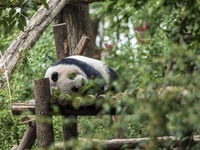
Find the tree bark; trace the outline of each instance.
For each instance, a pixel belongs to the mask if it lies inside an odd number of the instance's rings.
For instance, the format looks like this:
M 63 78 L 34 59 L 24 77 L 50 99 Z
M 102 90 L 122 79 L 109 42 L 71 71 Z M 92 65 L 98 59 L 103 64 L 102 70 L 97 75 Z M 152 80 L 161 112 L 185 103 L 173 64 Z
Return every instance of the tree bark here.
M 91 22 L 89 12 L 89 8 L 88 4 L 82 4 L 78 3 L 80 4 L 75 4 L 67 5 L 55 19 L 55 23 L 58 24 L 62 23 L 66 23 L 67 27 L 66 26 L 67 32 L 67 41 L 69 45 L 69 54 L 72 55 L 74 50 L 76 47 L 83 34 L 87 35 L 89 37 L 93 37 L 92 32 Z M 91 40 L 87 46 L 85 50 L 84 55 L 91 57 L 95 55 L 96 53 L 97 48 L 95 43 L 95 39 L 93 38 L 91 38 Z
M 69 52 L 69 44 L 67 38 L 67 32 L 66 23 L 61 23 L 63 24 L 55 24 L 53 28 L 56 48 L 56 52 L 57 60 L 59 60 L 65 58 L 65 57 L 70 55 Z M 69 116 L 67 115 L 63 115 L 62 118 L 62 124 L 63 138 L 64 142 L 68 140 L 73 137 L 77 137 L 78 136 L 77 123 L 73 123 L 71 127 L 67 127 L 64 122 L 65 122 L 65 119 L 68 119 Z M 74 117 L 77 118 L 77 116 Z
M 49 104 L 50 96 L 50 86 L 49 79 L 47 78 L 44 78 L 35 80 L 34 81 L 35 101 L 35 103 L 36 111 L 35 109 L 36 115 L 36 132 L 38 144 L 39 149 L 40 148 L 46 148 L 50 146 L 54 141 L 53 126 L 52 121 L 52 117 L 50 114 L 50 102 Z
M 54 39 L 56 48 L 56 54 L 57 60 L 60 60 L 68 56 L 69 56 L 69 45 L 67 41 L 67 34 L 66 27 L 66 23 L 61 23 L 63 24 L 57 24 L 53 26 Z
M 79 42 L 82 36 L 83 35 L 87 35 L 88 37 L 92 37 L 92 31 L 90 17 L 89 12 L 89 8 L 88 4 L 70 4 L 72 5 L 67 5 L 55 19 L 54 21 L 56 25 L 57 24 L 66 23 L 66 27 L 67 39 L 66 39 L 68 54 L 71 55 L 78 54 L 82 54 L 84 49 L 84 55 L 91 57 L 96 53 L 96 48 L 95 39 L 92 38 L 88 45 L 88 38 L 83 37 L 81 41 L 83 41 L 84 42 Z M 77 123 L 73 123 L 71 127 L 67 127 L 64 123 L 65 121 L 64 120 L 68 118 L 68 114 L 61 117 L 63 122 L 62 124 L 63 132 L 63 137 L 64 141 L 66 141 L 73 137 L 77 137 L 78 135 Z M 74 113 L 74 116 L 77 120 L 77 117 Z M 77 51 L 79 52 L 81 53 L 77 53 Z

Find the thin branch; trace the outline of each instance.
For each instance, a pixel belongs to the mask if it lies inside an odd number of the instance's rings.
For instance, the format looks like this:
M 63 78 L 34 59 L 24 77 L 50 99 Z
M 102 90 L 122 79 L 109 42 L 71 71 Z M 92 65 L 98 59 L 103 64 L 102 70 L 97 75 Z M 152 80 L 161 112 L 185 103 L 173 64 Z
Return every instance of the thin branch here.
M 8 91 L 9 93 L 10 105 L 11 107 L 12 106 L 12 98 L 11 92 L 9 79 L 7 70 L 5 69 L 5 75 L 7 82 Z M 7 68 L 5 66 L 5 64 L 2 58 L 3 58 L 3 56 L 0 50 L 0 54 L 4 68 Z M 11 133 L 12 137 L 11 135 L 12 144 L 14 144 L 14 142 L 13 135 L 14 137 L 13 132 L 12 130 Z M 12 114 L 9 115 L 11 115 L 11 119 L 14 124 L 14 118 Z M 12 111 L 12 107 L 11 108 L 11 112 Z
M 171 58 L 168 63 L 167 70 L 166 70 L 163 82 L 161 90 L 165 88 L 165 84 L 166 84 L 167 77 L 173 66 L 173 62 Z

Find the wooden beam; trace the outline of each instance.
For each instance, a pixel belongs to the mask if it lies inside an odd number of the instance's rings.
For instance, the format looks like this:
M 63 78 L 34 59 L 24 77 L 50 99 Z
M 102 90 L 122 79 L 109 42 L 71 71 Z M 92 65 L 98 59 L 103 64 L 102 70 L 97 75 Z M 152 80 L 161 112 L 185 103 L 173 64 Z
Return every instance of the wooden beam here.
M 53 26 L 54 39 L 56 48 L 56 54 L 57 60 L 59 60 L 63 59 L 68 56 L 69 56 L 69 51 L 68 47 L 69 49 L 67 38 L 67 36 L 66 23 L 61 23 L 63 24 L 57 24 Z
M 24 112 L 28 112 L 28 111 L 32 113 L 33 114 L 35 114 L 35 105 L 28 105 L 25 103 L 14 103 L 12 106 L 12 113 L 16 115 L 20 115 L 24 113 Z
M 36 126 L 35 121 L 31 121 L 33 122 L 29 122 L 29 126 L 26 131 L 17 149 L 18 150 L 31 149 L 33 144 L 34 144 L 36 137 Z
M 50 105 L 49 101 L 51 96 L 50 95 L 50 83 L 48 78 L 44 78 L 35 80 L 34 81 L 35 101 L 35 105 L 36 123 L 36 132 L 38 144 L 39 149 L 46 148 L 53 144 L 54 140 L 53 128 L 52 117 L 50 114 Z
M 72 138 L 78 138 L 78 126 L 77 115 L 69 115 L 63 114 L 62 117 L 62 127 L 63 137 L 63 141 L 65 142 L 71 139 Z M 65 121 L 67 119 L 69 119 L 72 118 L 77 121 L 75 121 L 71 123 L 71 126 L 67 125 L 69 126 L 66 126 Z
M 43 32 L 49 25 L 52 21 L 65 6 L 69 4 L 81 2 L 88 2 L 86 3 L 95 2 L 99 2 L 102 0 L 48 0 L 47 2 L 49 6 L 49 9 L 47 9 L 43 6 L 40 7 L 40 8 L 31 19 L 27 25 L 24 30 L 24 32 L 20 32 L 18 35 L 10 45 L 7 50 L 3 56 L 0 60 L 0 70 L 6 70 L 6 74 L 10 77 L 14 71 L 17 65 L 21 60 L 25 58 L 28 51 L 32 48 Z M 6 79 L 4 76 L 0 78 L 0 89 L 2 88 L 6 81 Z
M 85 144 L 88 144 L 94 142 L 98 144 L 104 145 L 104 150 L 117 150 L 123 148 L 124 145 L 126 145 L 126 148 L 129 149 L 133 149 L 137 148 L 142 149 L 146 149 L 150 148 L 148 144 L 151 140 L 155 141 L 157 145 L 155 145 L 160 147 L 158 148 L 176 149 L 180 149 L 179 148 L 181 141 L 182 140 L 178 137 L 172 136 L 164 136 L 162 137 L 158 137 L 152 138 L 148 137 L 142 138 L 121 139 L 99 140 L 101 139 L 89 139 L 79 138 L 79 140 L 85 142 Z M 62 149 L 64 148 L 64 144 L 62 143 L 56 143 L 55 145 L 57 149 Z M 195 135 L 193 138 L 195 142 L 195 144 L 198 144 L 200 140 L 199 135 Z M 171 145 L 166 145 L 165 142 L 169 142 L 170 140 L 174 147 L 172 148 Z M 168 146 L 170 147 L 167 147 Z
M 85 35 L 84 34 L 81 38 L 81 39 L 73 52 L 73 55 L 82 55 L 85 49 L 85 48 L 89 42 L 90 40 L 90 38 Z
M 90 116 L 97 115 L 102 109 L 102 107 L 97 107 L 93 105 L 89 106 L 82 106 L 78 109 L 76 109 L 70 106 L 59 106 L 61 111 L 59 114 L 51 112 L 54 114 L 52 115 L 60 115 L 60 113 L 63 115 L 76 115 L 81 116 L 92 115 Z M 35 115 L 35 105 L 27 105 L 24 103 L 13 103 L 12 107 L 12 111 L 13 115 L 23 115 L 25 112 L 30 111 L 31 111 L 32 115 Z M 110 113 L 107 113 L 111 115 L 115 115 L 115 108 L 111 108 L 111 109 Z
M 65 106 L 57 105 L 57 106 L 61 108 L 60 109 L 61 112 L 57 113 L 53 113 L 52 111 L 52 115 L 61 115 L 59 114 L 66 115 L 73 115 L 82 116 L 91 115 L 89 116 L 97 115 L 102 109 L 102 107 L 98 107 L 94 105 L 86 106 L 80 106 L 79 109 L 73 108 L 72 106 L 66 105 Z M 35 106 L 34 104 L 30 105 L 28 105 L 25 103 L 13 103 L 12 107 L 12 111 L 13 115 L 21 115 L 28 111 L 32 111 L 31 112 L 33 116 L 35 113 Z M 113 115 L 117 114 L 115 112 L 115 108 L 111 108 L 110 112 L 105 113 L 109 115 Z

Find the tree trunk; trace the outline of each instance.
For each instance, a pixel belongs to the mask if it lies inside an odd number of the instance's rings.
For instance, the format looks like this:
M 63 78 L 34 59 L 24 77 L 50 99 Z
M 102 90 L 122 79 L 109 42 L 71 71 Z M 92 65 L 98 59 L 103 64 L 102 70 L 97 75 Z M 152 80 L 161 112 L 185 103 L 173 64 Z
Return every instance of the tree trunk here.
M 91 38 L 91 40 L 87 46 L 85 50 L 84 55 L 91 57 L 95 55 L 96 53 L 97 48 L 95 44 L 95 38 L 93 38 L 91 23 L 89 12 L 89 8 L 88 4 L 70 4 L 72 5 L 67 5 L 55 19 L 55 23 L 58 24 L 62 23 L 66 23 L 67 27 L 67 41 L 69 45 L 69 54 L 72 55 L 74 50 L 82 36 L 84 34 L 89 37 Z
M 89 8 L 88 4 L 70 4 L 72 5 L 67 5 L 58 15 L 55 19 L 55 24 L 67 23 L 66 24 L 66 28 L 67 38 L 65 42 L 67 43 L 67 47 L 68 53 L 69 55 L 73 55 L 76 48 L 83 34 L 91 38 L 92 37 L 92 31 L 90 17 L 89 12 Z M 70 127 L 66 127 L 63 121 L 69 117 L 67 115 L 65 116 L 66 115 L 62 116 L 63 124 L 62 122 L 63 132 L 63 137 L 64 141 L 66 141 L 73 137 L 77 137 L 78 136 L 77 123 L 72 123 L 74 124 Z M 84 55 L 91 57 L 95 55 L 96 51 L 95 39 L 93 37 L 91 40 L 84 49 Z M 78 118 L 76 117 L 78 116 L 74 115 L 75 118 Z

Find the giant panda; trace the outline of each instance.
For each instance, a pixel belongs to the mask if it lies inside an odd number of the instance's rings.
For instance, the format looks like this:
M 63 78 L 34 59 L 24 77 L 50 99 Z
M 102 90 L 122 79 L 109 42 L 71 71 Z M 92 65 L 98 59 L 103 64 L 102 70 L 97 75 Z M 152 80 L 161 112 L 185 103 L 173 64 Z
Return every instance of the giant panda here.
M 50 86 L 51 92 L 55 89 L 60 91 L 61 93 L 65 94 L 69 94 L 78 93 L 84 95 L 89 94 L 98 95 L 104 93 L 109 87 L 112 81 L 118 79 L 118 77 L 117 73 L 103 62 L 102 61 L 91 58 L 85 57 L 86 56 L 73 55 L 75 56 L 70 56 L 63 59 L 57 62 L 48 68 L 45 75 L 46 78 L 49 78 L 50 82 Z

